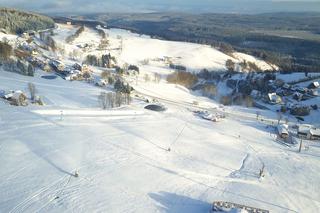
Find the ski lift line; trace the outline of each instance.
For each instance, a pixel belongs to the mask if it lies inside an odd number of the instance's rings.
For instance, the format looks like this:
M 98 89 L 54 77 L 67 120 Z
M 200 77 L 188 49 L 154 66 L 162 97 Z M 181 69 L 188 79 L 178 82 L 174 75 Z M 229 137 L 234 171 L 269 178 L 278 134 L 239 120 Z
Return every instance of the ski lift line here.
M 291 209 L 275 204 L 265 201 L 255 198 L 230 191 L 226 189 L 221 189 L 216 186 L 211 186 L 205 183 L 187 177 L 183 175 L 176 172 L 177 173 L 171 173 L 171 174 L 190 181 L 199 185 L 201 185 L 209 189 L 214 189 L 219 191 L 223 191 L 225 193 L 231 194 L 236 196 L 248 199 L 271 206 L 286 210 L 286 211 L 298 213 L 297 211 Z M 146 156 L 142 154 L 129 149 L 124 148 L 118 145 L 113 144 L 112 142 L 108 141 L 107 145 L 108 144 L 117 147 L 123 150 L 127 151 L 144 159 L 151 160 L 157 163 L 162 164 L 162 163 L 158 161 Z M 151 163 L 146 163 L 149 164 Z
M 262 203 L 272 206 L 278 207 L 279 208 L 284 209 L 288 211 L 297 213 L 297 211 L 275 204 L 247 196 L 247 195 L 238 194 L 228 190 L 222 189 L 219 188 L 215 186 L 211 186 L 199 181 L 194 180 L 191 178 L 186 177 L 180 174 L 176 173 L 177 174 L 172 174 L 188 180 L 198 184 L 206 187 L 209 189 L 215 189 L 220 191 L 224 191 L 226 193 L 232 194 L 236 196 L 242 197 L 256 201 Z M 162 163 L 152 158 L 147 156 L 140 153 L 127 148 L 125 148 L 110 141 L 105 141 L 108 143 L 102 143 L 105 144 L 110 145 L 117 148 L 133 154 L 143 159 L 150 161 L 150 160 L 156 163 L 161 165 Z M 69 177 L 70 181 L 72 176 Z M 148 163 L 146 164 L 150 164 L 150 165 L 152 164 Z M 183 132 L 182 130 L 181 133 Z
M 182 135 L 182 134 L 184 130 L 187 126 L 187 121 L 181 130 L 178 134 L 174 141 L 172 142 L 169 148 L 171 148 L 178 140 Z
M 214 167 L 215 167 L 231 172 L 235 170 L 227 167 L 224 167 L 208 161 L 203 160 L 201 161 Z M 192 160 L 190 161 L 196 160 L 200 161 L 199 159 L 195 159 L 192 157 L 184 156 L 180 158 L 187 159 Z M 181 155 L 182 153 L 178 151 L 173 150 L 173 152 L 177 155 Z

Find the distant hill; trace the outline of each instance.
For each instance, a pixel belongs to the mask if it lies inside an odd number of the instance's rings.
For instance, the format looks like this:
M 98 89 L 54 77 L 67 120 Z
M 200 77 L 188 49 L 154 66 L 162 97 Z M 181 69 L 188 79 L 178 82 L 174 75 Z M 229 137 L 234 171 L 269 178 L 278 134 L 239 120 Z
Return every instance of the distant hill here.
M 145 34 L 168 40 L 183 41 L 212 45 L 222 51 L 228 53 L 232 52 L 232 49 L 252 55 L 279 66 L 282 71 L 294 71 L 319 72 L 320 62 L 320 13 L 271 13 L 250 15 L 238 14 L 197 14 L 175 13 L 149 13 L 145 14 L 129 13 L 118 14 L 114 13 L 102 13 L 83 16 L 78 18 L 73 16 L 72 19 L 85 19 L 94 20 L 107 23 L 107 26 L 111 28 L 121 28 L 130 30 L 141 34 Z
M 54 26 L 54 22 L 51 18 L 41 15 L 33 13 L 21 11 L 13 9 L 4 8 L 0 8 L 0 28 L 4 29 L 8 32 L 13 33 L 20 34 L 26 31 L 31 30 L 35 30 L 35 31 L 44 29 L 53 28 Z

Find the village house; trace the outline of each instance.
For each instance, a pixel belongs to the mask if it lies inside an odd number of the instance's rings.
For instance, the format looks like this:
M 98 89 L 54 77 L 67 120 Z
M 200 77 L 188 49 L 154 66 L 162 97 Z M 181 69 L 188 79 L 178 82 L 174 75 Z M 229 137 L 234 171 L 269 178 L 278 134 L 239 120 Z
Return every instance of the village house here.
M 10 104 L 17 106 L 27 106 L 28 104 L 27 96 L 21 91 L 19 90 L 15 91 L 11 91 L 3 96 L 3 98 L 10 102 Z
M 298 135 L 303 138 L 310 140 L 320 140 L 320 129 L 314 128 L 312 126 L 308 125 L 300 125 L 298 129 Z
M 80 76 L 81 78 L 81 71 L 76 70 L 72 70 L 68 72 L 66 71 L 64 71 L 65 77 L 64 75 L 64 79 L 70 81 L 79 79 Z
M 315 97 L 319 95 L 319 94 L 318 90 L 313 89 L 309 89 L 307 93 L 308 95 L 313 96 Z
M 308 88 L 311 89 L 316 89 L 320 87 L 320 86 L 319 82 L 311 82 L 313 83 L 309 84 Z
M 271 104 L 280 104 L 282 101 L 281 97 L 275 93 L 268 93 L 267 97 L 267 101 Z
M 318 128 L 316 129 L 310 129 L 310 139 L 313 140 L 320 140 L 320 129 Z
M 289 137 L 288 125 L 286 124 L 281 124 L 277 126 L 277 128 L 278 134 L 281 138 L 286 139 Z
M 60 72 L 64 71 L 65 67 L 65 65 L 61 62 L 57 60 L 52 60 L 49 64 L 51 65 L 56 72 Z

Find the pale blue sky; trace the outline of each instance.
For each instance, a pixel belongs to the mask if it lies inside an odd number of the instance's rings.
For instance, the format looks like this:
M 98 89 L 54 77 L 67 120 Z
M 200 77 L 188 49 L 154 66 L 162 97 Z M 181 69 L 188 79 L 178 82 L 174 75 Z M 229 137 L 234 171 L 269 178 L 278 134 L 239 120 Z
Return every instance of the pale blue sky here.
M 228 13 L 232 12 L 237 13 L 255 13 L 268 12 L 291 11 L 316 11 L 320 12 L 320 0 L 0 0 L 0 6 L 17 8 L 43 12 L 79 12 L 83 13 L 106 12 L 137 12 L 160 11 L 200 12 L 224 12 Z

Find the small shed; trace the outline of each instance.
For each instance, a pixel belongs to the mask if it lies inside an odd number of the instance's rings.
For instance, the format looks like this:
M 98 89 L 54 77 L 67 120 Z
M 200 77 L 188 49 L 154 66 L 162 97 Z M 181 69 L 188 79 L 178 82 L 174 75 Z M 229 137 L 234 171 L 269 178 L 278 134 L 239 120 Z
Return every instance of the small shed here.
M 313 82 L 309 84 L 308 88 L 311 89 L 316 89 L 320 87 L 320 86 L 319 82 Z
M 5 97 L 12 105 L 21 106 L 27 106 L 28 104 L 27 97 L 22 91 L 18 90 L 19 91 L 15 91 L 12 93 L 8 93 L 10 94 L 5 95 Z
M 277 130 L 280 137 L 284 139 L 287 139 L 289 136 L 288 125 L 286 124 L 281 124 L 277 126 Z
M 308 95 L 314 96 L 316 96 L 314 97 L 319 96 L 319 94 L 318 90 L 314 89 L 309 89 L 308 91 Z
M 282 102 L 282 100 L 280 96 L 275 93 L 268 93 L 267 98 L 268 98 L 268 102 L 271 104 L 278 104 Z
M 311 128 L 310 131 L 310 139 L 313 140 L 320 140 L 320 129 L 318 128 Z
M 310 130 L 312 129 L 312 126 L 308 125 L 300 125 L 298 128 L 298 133 L 297 131 L 298 136 L 303 137 L 301 138 L 309 139 L 311 138 L 311 134 Z

